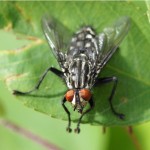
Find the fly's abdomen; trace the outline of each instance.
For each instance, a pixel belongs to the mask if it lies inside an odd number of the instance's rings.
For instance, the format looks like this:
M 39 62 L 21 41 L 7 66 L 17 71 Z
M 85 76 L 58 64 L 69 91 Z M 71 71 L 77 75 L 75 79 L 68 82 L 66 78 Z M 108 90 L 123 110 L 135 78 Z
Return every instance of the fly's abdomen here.
M 96 36 L 94 30 L 90 27 L 85 27 L 83 28 L 74 35 L 71 41 L 70 47 L 67 53 L 68 57 L 69 60 L 75 56 L 82 54 L 84 54 L 90 59 L 95 60 L 98 53 L 98 50 Z

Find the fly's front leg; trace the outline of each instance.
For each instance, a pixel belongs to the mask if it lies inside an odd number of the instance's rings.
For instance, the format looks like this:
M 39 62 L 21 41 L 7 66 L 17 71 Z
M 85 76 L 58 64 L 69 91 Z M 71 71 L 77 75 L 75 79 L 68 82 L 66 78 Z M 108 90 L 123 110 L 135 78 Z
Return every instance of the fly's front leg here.
M 80 124 L 82 119 L 84 115 L 91 111 L 94 107 L 94 102 L 92 96 L 90 100 L 89 99 L 90 108 L 86 110 L 86 111 L 82 113 L 79 119 L 77 124 L 77 128 L 75 130 L 74 129 L 75 133 L 80 133 Z
M 66 131 L 70 133 L 72 130 L 70 127 L 71 125 L 71 120 L 70 113 L 66 106 L 65 107 L 66 98 L 64 97 L 62 101 L 62 105 L 64 109 L 68 116 L 68 125 L 66 129 Z
M 100 78 L 96 81 L 96 85 L 99 84 L 103 83 L 107 83 L 114 82 L 113 86 L 109 99 L 110 106 L 112 111 L 115 115 L 121 119 L 124 119 L 125 115 L 121 113 L 118 113 L 113 106 L 112 102 L 114 94 L 115 94 L 116 89 L 118 81 L 117 77 L 107 77 L 105 78 Z
M 46 76 L 49 71 L 53 72 L 53 73 L 62 78 L 63 78 L 64 75 L 62 74 L 64 73 L 55 68 L 51 67 L 47 69 L 44 73 L 39 80 L 37 84 L 32 90 L 25 92 L 20 91 L 16 90 L 13 90 L 13 94 L 16 95 L 20 95 L 18 94 L 23 95 L 30 94 L 32 92 L 38 89 L 39 89 L 40 86 L 42 82 Z

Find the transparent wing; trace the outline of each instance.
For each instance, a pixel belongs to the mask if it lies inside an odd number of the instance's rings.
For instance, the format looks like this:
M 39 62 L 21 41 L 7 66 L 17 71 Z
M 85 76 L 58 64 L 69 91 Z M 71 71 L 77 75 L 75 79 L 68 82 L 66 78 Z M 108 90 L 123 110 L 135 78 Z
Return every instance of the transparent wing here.
M 98 38 L 99 50 L 99 59 L 101 67 L 103 67 L 111 57 L 114 53 L 128 32 L 130 25 L 130 18 L 128 17 L 123 17 L 119 19 L 113 26 L 104 28 L 103 32 L 99 34 Z
M 51 47 L 52 51 L 60 65 L 64 60 L 65 55 L 64 57 L 64 51 L 67 50 L 67 45 L 68 41 L 65 42 L 65 40 L 69 40 L 64 37 L 69 37 L 68 35 L 66 36 L 64 35 L 69 32 L 68 31 L 65 27 L 54 18 L 51 17 L 47 15 L 45 15 L 44 17 L 43 15 L 42 21 L 42 25 L 43 31 L 48 42 L 50 47 Z

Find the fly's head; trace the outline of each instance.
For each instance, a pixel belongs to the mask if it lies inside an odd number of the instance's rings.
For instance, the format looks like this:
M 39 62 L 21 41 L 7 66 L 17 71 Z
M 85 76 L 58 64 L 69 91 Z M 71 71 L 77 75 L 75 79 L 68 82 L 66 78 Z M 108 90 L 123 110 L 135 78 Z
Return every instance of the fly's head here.
M 71 102 L 72 106 L 73 104 L 74 110 L 74 111 L 76 110 L 80 113 L 82 114 L 83 110 L 83 109 L 91 98 L 92 94 L 91 93 L 88 89 L 72 89 L 68 91 L 67 92 L 65 96 L 66 100 L 70 102 Z

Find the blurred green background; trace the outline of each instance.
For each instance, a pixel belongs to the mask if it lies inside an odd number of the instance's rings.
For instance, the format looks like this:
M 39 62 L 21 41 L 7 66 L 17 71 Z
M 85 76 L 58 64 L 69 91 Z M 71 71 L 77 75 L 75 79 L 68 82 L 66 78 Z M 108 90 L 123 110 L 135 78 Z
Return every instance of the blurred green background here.
M 21 47 L 32 43 L 32 40 L 26 39 L 24 36 L 27 35 L 31 35 L 37 37 L 41 36 L 42 32 L 40 25 L 40 18 L 36 18 L 47 12 L 51 13 L 53 15 L 57 18 L 61 16 L 68 19 L 64 19 L 64 23 L 72 28 L 71 30 L 76 29 L 77 23 L 83 24 L 93 23 L 97 28 L 100 24 L 96 23 L 100 21 L 97 19 L 102 17 L 99 12 L 99 8 L 104 8 L 100 12 L 107 11 L 113 15 L 102 19 L 102 23 L 104 19 L 105 20 L 110 19 L 111 21 L 120 16 L 125 15 L 131 16 L 132 19 L 139 20 L 138 19 L 146 16 L 149 12 L 148 8 L 149 4 L 144 1 L 142 2 L 136 2 L 130 1 L 126 2 L 58 2 L 47 2 L 46 4 L 43 2 L 0 2 L 0 50 L 2 51 L 1 56 L 8 50 L 14 50 Z M 13 96 L 6 85 L 6 79 L 1 77 L 0 84 L 0 113 L 3 119 L 7 119 L 13 122 L 19 126 L 24 128 L 38 135 L 56 145 L 61 149 L 66 150 L 74 150 L 79 149 L 86 150 L 114 150 L 118 149 L 125 150 L 150 150 L 150 144 L 149 140 L 150 136 L 149 132 L 150 124 L 148 123 L 134 127 L 134 131 L 132 135 L 130 135 L 125 127 L 112 127 L 107 129 L 105 134 L 102 133 L 102 126 L 92 126 L 88 124 L 84 125 L 83 123 L 81 126 L 82 133 L 78 135 L 73 133 L 69 134 L 65 131 L 66 126 L 67 122 L 60 120 L 54 119 L 44 114 L 37 112 L 32 109 L 25 106 Z M 41 150 L 45 149 L 40 145 L 8 129 L 1 125 L 0 128 L 0 149 L 5 150 L 27 150 L 25 149 L 34 150 Z M 149 34 L 146 35 L 147 29 L 147 25 L 142 22 L 136 25 L 138 26 L 140 31 L 148 38 Z M 18 18 L 18 16 L 26 19 L 22 19 L 16 21 L 11 18 Z M 73 16 L 77 16 L 69 22 L 66 22 Z M 80 16 L 85 15 L 85 20 L 81 20 Z M 144 43 L 143 39 L 137 38 L 138 40 L 140 39 L 139 43 Z M 0 63 L 0 69 L 6 64 Z M 29 13 L 26 13 L 19 8 L 23 8 Z M 32 21 L 27 17 L 33 15 Z M 19 39 L 17 37 L 19 32 L 19 37 L 24 37 Z M 27 21 L 31 25 L 27 26 Z M 4 73 L 0 71 L 1 76 Z M 73 124 L 73 128 L 74 128 L 76 124 Z M 138 38 L 138 31 L 136 34 Z M 93 20 L 89 18 L 94 18 Z M 70 13 L 67 11 L 70 10 Z M 149 96 L 146 98 L 149 99 Z M 58 101 L 58 105 L 60 104 Z M 85 11 L 82 10 L 89 10 Z

